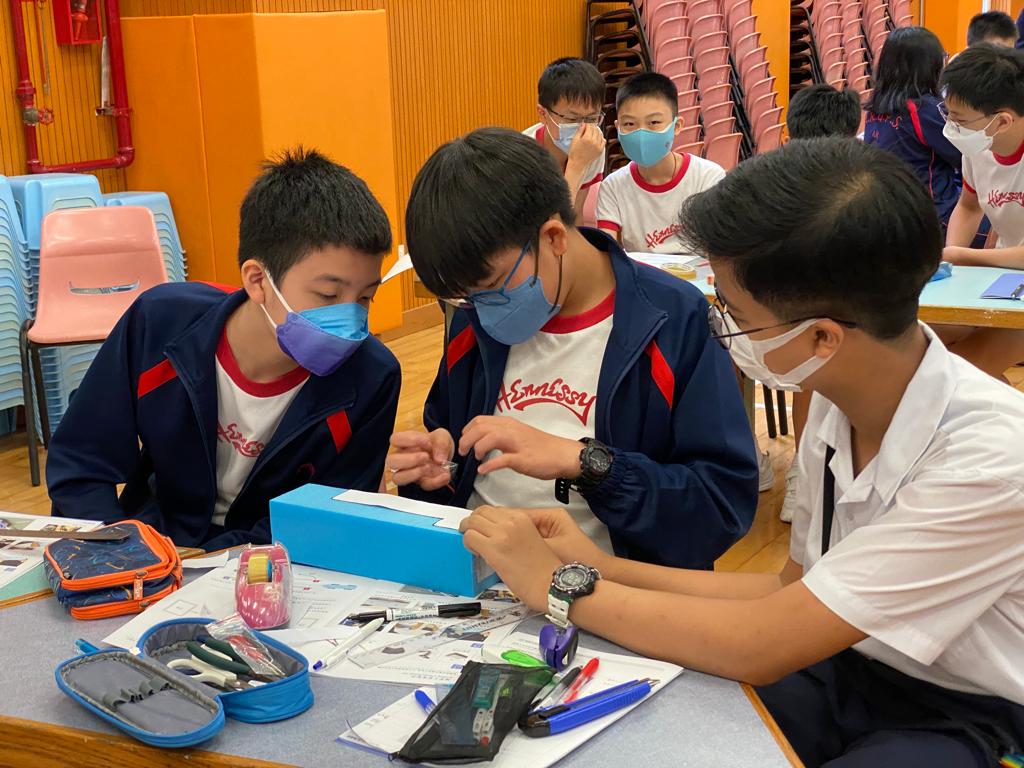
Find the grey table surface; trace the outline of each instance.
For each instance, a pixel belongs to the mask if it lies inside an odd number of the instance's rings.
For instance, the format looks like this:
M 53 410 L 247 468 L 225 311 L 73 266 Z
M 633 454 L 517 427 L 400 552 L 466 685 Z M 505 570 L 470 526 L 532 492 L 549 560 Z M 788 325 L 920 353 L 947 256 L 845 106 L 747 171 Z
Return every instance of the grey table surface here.
M 637 757 L 646 768 L 664 766 L 705 768 L 739 762 L 765 768 L 781 768 L 791 765 L 737 683 L 687 670 L 649 700 L 558 763 L 559 768 L 620 768 L 626 759 Z M 0 715 L 97 732 L 118 732 L 62 693 L 55 682 L 54 668 L 77 653 L 73 640 L 80 637 L 96 644 L 128 619 L 124 617 L 97 621 L 77 621 L 69 617 L 55 599 L 49 597 L 0 610 Z M 223 731 L 197 748 L 292 765 L 385 768 L 387 759 L 340 744 L 335 739 L 350 723 L 355 724 L 409 693 L 411 687 L 313 676 L 312 685 L 316 702 L 308 712 L 290 720 L 272 724 L 252 725 L 228 720 Z M 588 637 L 584 642 L 588 648 L 622 653 L 622 649 L 598 638 Z

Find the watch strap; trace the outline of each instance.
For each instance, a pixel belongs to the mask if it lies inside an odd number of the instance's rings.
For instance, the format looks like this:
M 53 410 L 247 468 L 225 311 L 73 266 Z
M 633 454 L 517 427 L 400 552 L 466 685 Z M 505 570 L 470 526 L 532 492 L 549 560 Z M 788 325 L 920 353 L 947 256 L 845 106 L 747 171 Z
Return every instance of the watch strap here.
M 565 629 L 569 624 L 569 611 L 572 601 L 571 597 L 558 594 L 552 588 L 548 593 L 548 611 L 546 618 L 561 629 Z

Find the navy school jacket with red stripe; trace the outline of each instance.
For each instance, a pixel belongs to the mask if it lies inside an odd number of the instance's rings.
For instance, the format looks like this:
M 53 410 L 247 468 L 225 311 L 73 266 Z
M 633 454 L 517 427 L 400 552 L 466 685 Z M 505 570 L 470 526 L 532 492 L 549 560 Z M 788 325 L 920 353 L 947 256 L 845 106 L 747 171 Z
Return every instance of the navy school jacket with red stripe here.
M 328 377 L 311 376 L 296 396 L 227 513 L 224 528 L 211 523 L 216 497 L 217 385 L 214 354 L 227 318 L 247 299 L 243 290 L 232 293 L 199 282 L 161 285 L 144 293 L 126 312 L 100 350 L 51 440 L 46 471 L 54 515 L 110 521 L 131 517 L 150 523 L 181 546 L 226 547 L 248 542 L 270 543 L 268 501 L 309 481 L 337 487 L 377 492 L 395 416 L 400 385 L 400 368 L 390 350 L 370 336 L 340 369 Z M 115 484 L 126 483 L 118 499 Z
M 601 367 L 597 392 L 595 438 L 613 448 L 614 460 L 608 477 L 585 497 L 595 515 L 608 526 L 615 553 L 626 558 L 679 567 L 710 569 L 716 558 L 747 532 L 754 518 L 758 497 L 758 471 L 753 437 L 728 353 L 709 335 L 706 300 L 697 288 L 660 270 L 633 262 L 615 241 L 595 229 L 580 230 L 598 248 L 610 254 L 616 280 L 613 326 Z M 452 321 L 447 348 L 423 411 L 426 429 L 445 427 L 457 440 L 465 425 L 477 415 L 494 413 L 509 349 L 483 333 L 474 311 L 458 310 Z M 427 493 L 412 484 L 399 489 L 405 495 L 461 507 L 468 503 L 479 465 L 472 455 L 462 460 L 451 489 Z

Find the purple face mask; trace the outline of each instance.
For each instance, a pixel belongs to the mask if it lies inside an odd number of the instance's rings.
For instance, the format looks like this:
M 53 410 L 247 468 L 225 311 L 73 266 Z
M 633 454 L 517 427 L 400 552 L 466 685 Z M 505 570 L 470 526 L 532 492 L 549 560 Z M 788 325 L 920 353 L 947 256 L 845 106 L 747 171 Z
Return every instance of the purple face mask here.
M 276 330 L 278 342 L 283 351 L 298 364 L 318 376 L 326 376 L 336 371 L 358 348 L 368 335 L 368 311 L 363 305 L 356 303 L 340 303 L 311 309 L 296 313 L 291 308 L 267 273 L 267 280 L 280 301 L 288 311 L 284 322 L 279 325 L 275 324 L 264 306 L 260 305 L 272 327 Z

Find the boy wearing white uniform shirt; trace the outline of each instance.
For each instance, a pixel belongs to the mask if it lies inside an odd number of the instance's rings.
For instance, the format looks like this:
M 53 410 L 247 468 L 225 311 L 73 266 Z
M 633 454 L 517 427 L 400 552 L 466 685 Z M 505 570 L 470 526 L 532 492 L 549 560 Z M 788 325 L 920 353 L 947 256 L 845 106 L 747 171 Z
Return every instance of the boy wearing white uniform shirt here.
M 486 558 L 513 591 L 533 607 L 644 654 L 753 684 L 806 766 L 849 768 L 928 766 L 983 768 L 1024 745 L 1024 396 L 951 354 L 916 317 L 919 292 L 939 264 L 942 234 L 932 202 L 910 167 L 885 151 L 841 138 L 795 141 L 741 165 L 718 186 L 688 203 L 682 215 L 683 236 L 712 261 L 719 295 L 708 325 L 746 374 L 773 386 L 798 386 L 815 394 L 799 454 L 799 493 L 788 563 L 779 574 L 702 573 L 633 563 L 603 554 L 558 510 L 481 509 L 463 523 L 466 547 Z
M 725 171 L 714 162 L 686 153 L 672 151 L 672 145 L 682 126 L 677 117 L 678 97 L 675 86 L 669 78 L 655 71 L 634 75 L 619 88 L 616 95 L 617 127 L 620 144 L 632 162 L 609 175 L 600 187 L 597 208 L 597 226 L 617 239 L 627 252 L 680 253 L 684 247 L 678 237 L 680 208 L 686 199 L 714 185 L 724 177 Z
M 963 186 L 960 198 L 950 218 L 943 258 L 954 264 L 1024 269 L 1024 51 L 983 43 L 965 49 L 944 71 L 941 83 L 945 98 L 946 123 L 944 134 L 962 154 Z M 955 328 L 941 331 L 950 348 L 993 376 L 1001 377 L 1007 368 L 1024 360 L 1024 332 L 1012 329 L 990 328 Z M 969 248 L 973 236 L 969 231 L 980 223 L 982 216 L 987 216 L 998 238 L 995 249 Z

